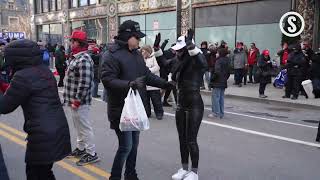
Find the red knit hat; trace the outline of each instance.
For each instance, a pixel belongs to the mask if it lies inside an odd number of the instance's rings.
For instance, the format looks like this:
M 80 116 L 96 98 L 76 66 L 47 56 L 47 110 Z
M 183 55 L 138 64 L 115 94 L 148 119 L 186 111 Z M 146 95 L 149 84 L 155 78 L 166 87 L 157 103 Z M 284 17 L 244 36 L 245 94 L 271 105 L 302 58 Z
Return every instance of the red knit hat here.
M 269 56 L 270 55 L 270 51 L 269 50 L 265 50 L 261 53 L 265 56 Z
M 87 36 L 86 32 L 78 30 L 74 30 L 76 31 L 73 31 L 71 36 L 70 36 L 67 38 L 78 40 L 83 42 L 87 42 Z

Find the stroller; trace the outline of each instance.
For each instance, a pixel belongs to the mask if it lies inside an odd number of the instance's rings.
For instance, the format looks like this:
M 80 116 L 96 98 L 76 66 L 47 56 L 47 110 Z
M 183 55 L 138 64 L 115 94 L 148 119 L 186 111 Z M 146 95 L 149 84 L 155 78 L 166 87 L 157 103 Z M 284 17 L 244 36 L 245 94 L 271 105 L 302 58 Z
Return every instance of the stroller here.
M 274 81 L 273 86 L 276 88 L 282 89 L 285 85 L 285 84 L 287 81 L 287 69 L 283 69 L 283 71 L 282 69 L 276 77 Z

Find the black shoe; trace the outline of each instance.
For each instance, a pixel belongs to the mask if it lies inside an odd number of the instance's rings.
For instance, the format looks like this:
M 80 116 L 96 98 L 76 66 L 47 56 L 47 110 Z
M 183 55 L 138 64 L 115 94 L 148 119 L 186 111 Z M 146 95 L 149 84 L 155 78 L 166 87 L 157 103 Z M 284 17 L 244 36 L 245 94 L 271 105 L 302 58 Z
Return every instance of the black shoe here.
M 99 95 L 95 96 L 91 96 L 94 98 L 101 98 L 101 96 Z
M 249 81 L 248 84 L 250 83 L 254 83 L 251 81 Z
M 168 103 L 168 102 L 164 102 L 163 105 L 165 107 L 171 107 L 173 106 Z
M 138 180 L 140 179 L 136 176 L 138 175 L 133 175 L 131 176 L 125 176 L 124 180 Z
M 76 157 L 74 158 L 80 158 L 86 154 L 86 150 L 82 150 L 82 151 L 77 148 L 75 150 L 70 153 L 67 157 L 68 158 Z
M 298 98 L 293 96 L 291 99 L 293 100 L 297 100 Z
M 79 166 L 83 166 L 89 164 L 95 163 L 99 161 L 100 161 L 100 159 L 97 155 L 97 154 L 96 152 L 94 156 L 90 155 L 92 154 L 86 153 L 76 164 Z
M 156 117 L 157 120 L 162 120 L 163 118 L 163 116 L 161 115 L 157 116 Z
M 288 98 L 289 98 L 291 97 L 284 95 L 286 96 L 282 96 L 282 98 L 285 98 L 283 99 Z
M 317 137 L 316 140 L 316 142 L 320 142 L 320 137 Z

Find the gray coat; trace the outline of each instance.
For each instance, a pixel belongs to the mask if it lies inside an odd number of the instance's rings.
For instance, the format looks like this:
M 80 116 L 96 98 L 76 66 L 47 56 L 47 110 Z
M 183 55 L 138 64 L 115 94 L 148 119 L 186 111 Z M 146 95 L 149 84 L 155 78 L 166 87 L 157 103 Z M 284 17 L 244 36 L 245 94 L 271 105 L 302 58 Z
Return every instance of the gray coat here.
M 244 69 L 246 64 L 248 63 L 247 55 L 245 51 L 243 50 L 240 51 L 236 50 L 235 49 L 234 54 L 232 58 L 233 66 L 234 69 Z

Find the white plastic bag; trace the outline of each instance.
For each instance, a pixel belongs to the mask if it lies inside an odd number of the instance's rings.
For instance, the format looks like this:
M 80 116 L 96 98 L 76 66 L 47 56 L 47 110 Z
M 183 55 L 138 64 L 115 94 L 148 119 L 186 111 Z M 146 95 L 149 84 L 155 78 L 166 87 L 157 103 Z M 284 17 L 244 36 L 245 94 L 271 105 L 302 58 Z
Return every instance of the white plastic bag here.
M 306 80 L 302 82 L 302 85 L 305 91 L 310 98 L 313 94 L 313 88 L 312 81 L 310 80 Z
M 150 127 L 149 119 L 148 118 L 141 98 L 138 91 L 131 88 L 130 89 L 127 96 L 125 100 L 125 103 L 122 112 L 119 127 L 121 131 L 141 131 L 148 130 Z

